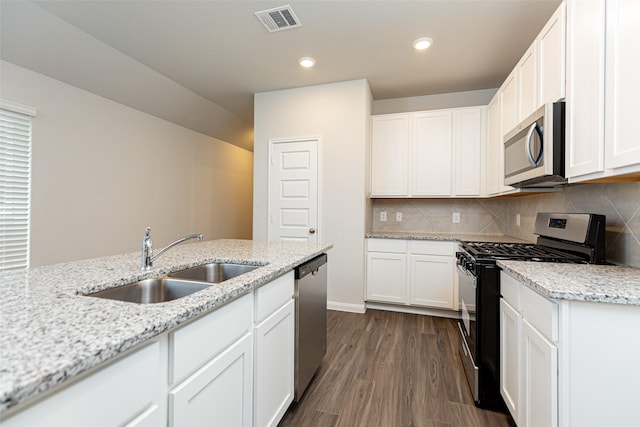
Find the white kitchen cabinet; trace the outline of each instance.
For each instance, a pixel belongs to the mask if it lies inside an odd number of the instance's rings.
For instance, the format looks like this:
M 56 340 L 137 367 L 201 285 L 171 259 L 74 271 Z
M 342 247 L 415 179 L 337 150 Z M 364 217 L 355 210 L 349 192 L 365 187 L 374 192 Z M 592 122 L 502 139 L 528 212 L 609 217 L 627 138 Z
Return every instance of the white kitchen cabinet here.
M 453 150 L 452 137 L 452 110 L 438 110 L 437 111 L 425 112 L 411 114 L 411 123 L 412 127 L 411 136 L 412 159 L 411 170 L 412 182 L 411 195 L 416 196 L 448 196 L 452 194 L 452 183 L 453 179 L 452 166 L 452 154 Z
M 520 394 L 520 381 L 521 339 L 522 318 L 518 311 L 507 302 L 505 298 L 500 299 L 500 391 L 504 401 L 516 424 L 520 425 L 519 417 L 521 404 L 519 400 Z
M 604 102 L 605 84 L 604 80 L 605 30 L 605 0 L 581 1 L 572 0 L 567 2 L 567 53 L 566 110 L 566 156 L 565 160 L 566 176 L 575 182 L 576 178 L 604 171 Z
M 516 66 L 517 82 L 518 86 L 516 98 L 517 98 L 517 123 L 519 123 L 535 111 L 538 106 L 538 52 L 537 48 L 538 42 L 536 39 L 525 53 Z
M 519 427 L 548 426 L 558 426 L 558 346 L 554 343 L 558 342 L 559 321 L 558 304 L 545 298 L 503 272 L 501 276 L 500 327 L 500 390 L 508 409 Z
M 173 426 L 223 425 L 252 426 L 253 388 L 253 342 L 252 335 L 253 303 L 253 294 L 248 294 L 170 333 L 171 351 L 170 365 L 173 377 L 169 384 L 175 384 L 169 391 L 169 409 L 170 419 Z
M 606 65 L 605 74 L 606 78 L 605 87 L 605 165 L 607 169 L 615 169 L 614 175 L 640 171 L 640 128 L 636 122 L 640 108 L 640 81 L 637 76 L 640 69 L 640 2 L 633 0 L 607 0 L 606 5 L 606 38 L 605 59 Z
M 504 168 L 503 163 L 503 147 L 500 128 L 501 124 L 500 115 L 500 94 L 498 91 L 487 106 L 487 119 L 486 124 L 487 128 L 485 168 L 486 192 L 488 196 L 497 195 L 502 191 L 503 173 Z
M 258 427 L 271 426 L 277 426 L 293 399 L 294 391 L 295 303 L 293 299 L 294 285 L 293 273 L 290 273 L 256 290 L 256 322 L 254 328 L 255 345 L 254 392 L 254 426 Z
M 371 153 L 371 167 L 372 171 L 371 182 L 371 196 L 409 196 L 410 122 L 409 114 L 389 114 L 389 115 L 372 116 Z
M 411 255 L 409 261 L 410 271 L 409 275 L 410 279 L 410 304 L 413 305 L 447 309 L 453 309 L 455 300 L 454 295 L 454 288 L 452 278 L 452 274 L 455 268 L 454 261 L 451 257 L 426 255 Z
M 538 64 L 537 65 L 538 98 L 536 103 L 538 107 L 548 103 L 555 102 L 565 98 L 566 81 L 565 83 L 566 67 L 566 3 L 562 3 L 548 21 L 536 39 Z
M 60 391 L 38 402 L 24 410 L 1 422 L 3 427 L 22 426 L 110 426 L 123 425 L 132 426 L 155 425 L 166 425 L 166 404 L 161 392 L 163 381 L 167 380 L 163 373 L 161 359 L 161 343 L 156 339 L 140 348 L 129 352 L 107 366 L 77 381 Z
M 546 339 L 539 331 L 524 318 L 522 322 L 522 368 L 521 372 L 522 388 L 522 394 L 520 420 L 519 426 L 524 427 L 546 426 L 553 427 L 558 426 L 558 364 L 557 347 Z
M 519 121 L 518 104 L 518 92 L 517 71 L 515 68 L 505 80 L 499 90 L 500 98 L 501 133 L 500 137 L 501 139 L 517 125 Z
M 454 156 L 455 184 L 454 195 L 459 196 L 479 196 L 482 190 L 481 185 L 481 168 L 484 151 L 486 125 L 486 107 L 481 107 L 454 109 L 453 114 Z M 432 162 L 439 160 L 442 164 L 442 159 L 433 158 Z
M 252 386 L 252 334 L 248 333 L 241 338 L 170 392 L 170 401 L 172 426 L 176 427 L 209 426 L 214 425 L 245 426 L 251 426 Z
M 485 141 L 485 107 L 468 107 L 462 108 L 373 116 L 372 125 L 371 150 L 372 154 L 371 167 L 371 197 L 472 197 L 480 195 L 482 155 Z
M 640 65 L 640 47 L 637 42 L 640 37 L 640 27 L 636 24 L 640 18 L 640 3 L 632 0 L 602 0 L 584 1 L 570 0 L 567 5 L 567 126 L 566 173 L 571 183 L 599 179 L 632 176 L 638 177 L 640 173 L 640 131 L 635 124 L 637 113 L 640 109 L 640 83 L 636 77 L 636 71 Z
M 395 303 L 403 304 L 407 302 L 407 245 L 405 241 L 401 240 L 368 239 L 367 268 L 366 282 L 367 294 L 367 300 L 372 301 Z
M 391 239 L 367 239 L 367 297 L 368 301 L 452 310 L 457 310 L 457 304 L 458 298 L 455 277 L 455 251 L 458 243 L 452 242 L 428 241 L 410 241 Z

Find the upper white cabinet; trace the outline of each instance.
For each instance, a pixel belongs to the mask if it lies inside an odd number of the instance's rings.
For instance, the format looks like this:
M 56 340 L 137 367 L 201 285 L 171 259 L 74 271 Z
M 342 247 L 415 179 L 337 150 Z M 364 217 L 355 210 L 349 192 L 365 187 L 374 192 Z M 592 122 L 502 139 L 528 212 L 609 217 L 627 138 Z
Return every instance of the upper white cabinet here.
M 545 103 L 555 102 L 565 98 L 566 30 L 566 4 L 562 3 L 518 62 L 499 90 L 501 102 L 501 138 L 523 120 Z
M 567 132 L 566 169 L 570 182 L 577 182 L 640 173 L 640 128 L 634 123 L 640 108 L 640 82 L 636 77 L 640 61 L 640 27 L 637 23 L 640 18 L 640 2 L 629 0 L 602 0 L 584 1 L 570 0 L 567 5 L 568 36 L 567 41 Z
M 539 105 L 538 100 L 538 60 L 537 39 L 529 48 L 516 66 L 517 82 L 517 118 L 518 116 L 517 124 L 536 110 Z M 514 128 L 512 126 L 507 132 Z
M 640 171 L 640 128 L 636 122 L 640 109 L 640 83 L 638 76 L 640 65 L 640 3 L 636 0 L 607 0 L 606 5 L 606 42 L 605 55 L 606 65 L 605 74 L 606 78 L 605 85 L 605 165 L 607 169 L 621 169 L 616 174 Z
M 437 111 L 425 112 L 411 114 L 411 142 L 412 154 L 411 173 L 412 180 L 411 195 L 416 196 L 451 196 L 453 179 L 452 172 L 452 110 L 437 110 Z
M 410 117 L 406 114 L 391 114 L 372 117 L 372 151 L 371 164 L 373 172 L 371 178 L 372 194 L 380 196 L 409 196 L 409 176 L 408 171 L 410 136 Z
M 565 161 L 566 175 L 571 178 L 604 171 L 604 64 L 605 22 L 605 0 L 595 0 L 593 1 L 568 1 L 567 6 L 567 69 L 566 124 L 566 156 Z
M 538 36 L 536 40 L 537 55 L 538 61 L 537 66 L 538 74 L 537 78 L 538 86 L 538 96 L 537 105 L 540 106 L 546 103 L 554 102 L 565 98 L 566 81 L 566 4 L 562 3 L 547 23 Z
M 481 196 L 481 159 L 485 137 L 485 107 L 468 107 L 463 108 L 372 116 L 372 149 L 371 180 L 372 184 L 371 195 L 375 197 L 424 197 Z

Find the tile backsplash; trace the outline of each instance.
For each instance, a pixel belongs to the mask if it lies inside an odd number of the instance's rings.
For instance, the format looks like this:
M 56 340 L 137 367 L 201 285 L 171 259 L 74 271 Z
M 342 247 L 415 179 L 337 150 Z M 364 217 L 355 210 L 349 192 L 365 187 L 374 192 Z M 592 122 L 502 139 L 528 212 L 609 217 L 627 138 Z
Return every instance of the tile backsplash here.
M 536 214 L 542 212 L 596 213 L 605 215 L 607 223 L 606 251 L 608 261 L 640 268 L 640 182 L 574 185 L 565 187 L 562 191 L 544 194 L 507 198 L 485 199 L 372 199 L 372 231 L 390 231 L 454 233 L 499 234 L 511 236 L 533 242 L 536 238 L 533 231 Z M 460 213 L 460 223 L 456 224 L 452 222 L 452 213 Z M 380 211 L 387 212 L 387 221 L 380 221 Z M 396 212 L 402 212 L 402 222 L 396 221 Z M 516 214 L 520 214 L 520 226 L 516 225 Z

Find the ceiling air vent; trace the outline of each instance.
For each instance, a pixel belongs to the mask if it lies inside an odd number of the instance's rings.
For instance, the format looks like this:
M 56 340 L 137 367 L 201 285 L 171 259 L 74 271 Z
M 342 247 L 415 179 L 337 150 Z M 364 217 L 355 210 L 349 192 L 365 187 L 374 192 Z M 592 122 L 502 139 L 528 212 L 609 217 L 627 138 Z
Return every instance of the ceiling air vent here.
M 269 32 L 273 32 L 300 27 L 301 23 L 289 5 L 284 6 L 258 12 L 254 13 Z

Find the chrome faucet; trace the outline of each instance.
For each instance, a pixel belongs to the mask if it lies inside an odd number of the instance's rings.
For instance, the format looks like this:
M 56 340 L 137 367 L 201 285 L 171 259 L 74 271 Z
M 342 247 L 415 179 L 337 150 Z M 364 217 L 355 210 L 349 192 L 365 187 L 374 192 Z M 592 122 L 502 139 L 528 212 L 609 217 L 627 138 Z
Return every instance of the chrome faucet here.
M 153 251 L 152 242 L 150 236 L 151 228 L 146 226 L 146 228 L 142 244 L 142 248 L 141 271 L 146 271 L 151 269 L 154 260 L 171 248 L 185 241 L 192 239 L 203 240 L 203 234 L 193 234 L 184 236 L 168 245 L 162 249 L 155 255 L 153 255 Z

